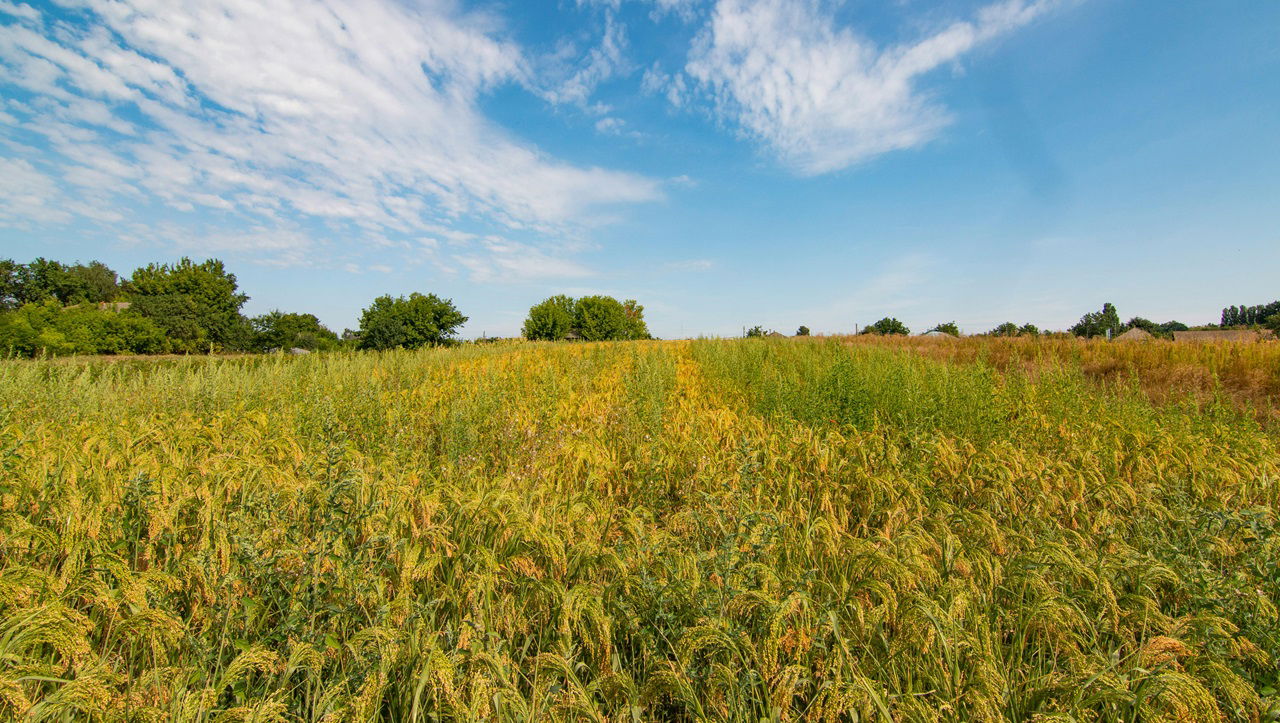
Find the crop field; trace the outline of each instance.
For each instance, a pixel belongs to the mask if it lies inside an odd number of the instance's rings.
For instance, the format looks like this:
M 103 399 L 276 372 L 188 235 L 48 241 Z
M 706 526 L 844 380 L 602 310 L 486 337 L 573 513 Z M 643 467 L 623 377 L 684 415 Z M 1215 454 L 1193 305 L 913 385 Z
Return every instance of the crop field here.
M 444 350 L 98 363 L 0 362 L 0 720 L 343 721 L 539 720 L 1262 721 L 1280 717 L 1280 438 L 1274 416 L 1280 365 L 1274 345 L 1137 346 L 1059 341 L 866 342 L 846 339 L 471 345 Z

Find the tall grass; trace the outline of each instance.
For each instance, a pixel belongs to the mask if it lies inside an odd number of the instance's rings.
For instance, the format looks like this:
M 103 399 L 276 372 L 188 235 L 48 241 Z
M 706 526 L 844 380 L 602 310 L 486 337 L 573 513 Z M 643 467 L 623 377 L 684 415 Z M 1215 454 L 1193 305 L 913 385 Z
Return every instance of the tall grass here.
M 1097 385 L 1079 359 L 1027 367 L 998 361 L 999 345 L 970 359 L 881 345 L 756 341 L 551 345 L 135 365 L 8 363 L 0 371 L 0 718 L 152 720 L 879 720 L 1260 720 L 1277 710 L 1280 603 L 1280 459 L 1275 435 L 1233 402 L 1171 392 L 1156 405 L 1137 383 Z

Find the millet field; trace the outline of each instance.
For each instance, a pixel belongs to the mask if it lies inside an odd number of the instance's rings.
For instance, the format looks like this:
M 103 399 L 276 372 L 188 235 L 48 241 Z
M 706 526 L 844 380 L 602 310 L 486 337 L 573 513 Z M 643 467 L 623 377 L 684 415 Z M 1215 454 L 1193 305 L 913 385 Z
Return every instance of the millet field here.
M 819 339 L 480 345 L 426 351 L 132 361 L 0 361 L 0 720 L 232 721 L 695 720 L 969 721 L 1266 721 L 1280 717 L 1280 423 L 1280 344 L 1113 344 L 1067 340 L 890 341 Z

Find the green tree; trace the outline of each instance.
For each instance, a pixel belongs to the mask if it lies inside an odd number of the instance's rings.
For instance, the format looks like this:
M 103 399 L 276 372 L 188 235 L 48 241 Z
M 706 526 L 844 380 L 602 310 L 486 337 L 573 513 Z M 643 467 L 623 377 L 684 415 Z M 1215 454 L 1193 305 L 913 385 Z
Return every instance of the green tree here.
M 20 294 L 22 265 L 11 259 L 0 259 L 0 311 L 15 309 L 21 305 Z
M 797 328 L 796 336 L 810 336 L 810 328 L 804 325 L 802 325 Z
M 26 304 L 15 310 L 0 314 L 0 353 L 33 356 L 76 354 L 160 353 L 169 350 L 169 343 L 164 331 L 149 319 L 130 313 L 119 313 L 83 307 L 64 308 L 54 297 L 41 302 Z
M 449 299 L 442 299 L 433 294 L 424 295 L 416 292 L 407 297 L 385 295 L 377 298 L 370 307 L 363 310 L 360 325 L 359 349 L 372 349 L 415 348 L 451 344 L 457 328 L 467 321 L 467 317 L 461 314 Z
M 112 302 L 116 300 L 121 292 L 117 273 L 105 264 L 99 261 L 91 261 L 87 264 L 76 264 L 67 268 L 67 275 L 74 279 L 77 291 L 83 295 L 84 301 L 92 303 Z
M 886 317 L 863 329 L 862 334 L 895 335 L 909 335 L 911 330 L 902 322 L 894 318 Z
M 928 331 L 937 331 L 956 337 L 960 337 L 960 332 L 957 324 L 953 321 L 948 321 L 950 322 L 940 323 Z
M 987 333 L 989 336 L 1008 337 L 1017 337 L 1020 333 L 1020 328 L 1016 323 L 1008 321 L 999 325 Z
M 745 334 L 746 338 L 759 338 L 765 336 L 765 331 L 762 326 L 756 325 L 747 330 Z
M 612 297 L 595 295 L 582 297 L 575 304 L 575 328 L 582 338 L 589 341 L 614 340 L 631 338 L 632 327 L 623 305 Z
M 633 299 L 628 299 L 622 303 L 624 314 L 626 318 L 626 339 L 638 340 L 652 339 L 643 316 L 644 307 L 640 305 Z
M 571 297 L 564 295 L 554 295 L 531 307 L 522 329 L 523 336 L 530 340 L 558 341 L 564 339 L 573 328 L 575 319 L 575 302 Z
M 334 332 L 322 325 L 314 314 L 285 313 L 275 310 L 252 319 L 253 339 L 252 348 L 256 351 L 264 351 L 272 349 L 286 350 L 297 348 L 312 350 L 335 350 L 340 344 L 338 337 Z
M 251 339 L 251 329 L 239 310 L 249 297 L 239 292 L 234 274 L 228 273 L 220 260 L 210 259 L 198 264 L 185 257 L 175 264 L 152 264 L 136 270 L 126 284 L 126 288 L 137 312 L 152 319 L 167 331 L 178 350 L 188 352 L 206 351 L 210 348 L 235 349 L 248 347 Z
M 1041 332 L 1037 326 L 1031 323 L 1027 323 L 1020 327 L 1017 333 L 1021 336 L 1039 336 Z
M 1117 311 L 1111 303 L 1104 303 L 1101 311 L 1086 313 L 1078 323 L 1070 328 L 1071 334 L 1087 338 L 1109 335 L 1113 337 L 1123 330 Z

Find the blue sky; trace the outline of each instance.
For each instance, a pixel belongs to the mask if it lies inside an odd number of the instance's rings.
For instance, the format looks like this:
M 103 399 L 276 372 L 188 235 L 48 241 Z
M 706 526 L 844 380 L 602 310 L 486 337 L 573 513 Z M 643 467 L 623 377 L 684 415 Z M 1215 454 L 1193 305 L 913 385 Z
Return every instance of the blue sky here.
M 890 314 L 919 332 L 943 320 L 977 333 L 1007 320 L 1061 329 L 1110 300 L 1124 316 L 1215 322 L 1221 306 L 1280 298 L 1280 3 L 1051 0 L 928 3 L 915 0 L 548 0 L 466 3 L 425 0 L 76 0 L 30 3 L 0 0 L 0 257 L 102 260 L 126 274 L 136 265 L 186 256 L 223 258 L 251 297 L 245 312 L 310 311 L 336 329 L 356 326 L 360 309 L 381 293 L 433 292 L 451 298 L 470 319 L 463 335 L 516 335 L 529 305 L 553 293 L 603 293 L 640 300 L 655 335 L 736 335 L 746 325 L 840 333 Z

